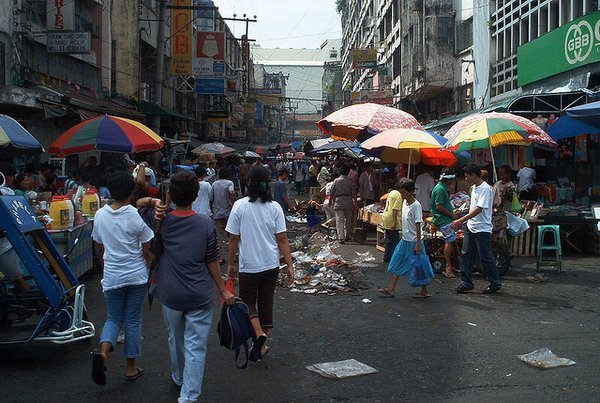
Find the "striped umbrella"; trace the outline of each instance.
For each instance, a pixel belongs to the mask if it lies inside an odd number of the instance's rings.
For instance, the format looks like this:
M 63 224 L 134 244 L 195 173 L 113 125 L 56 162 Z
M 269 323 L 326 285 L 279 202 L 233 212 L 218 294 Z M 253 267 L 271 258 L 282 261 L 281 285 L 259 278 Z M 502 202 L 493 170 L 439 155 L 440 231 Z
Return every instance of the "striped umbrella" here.
M 320 120 L 316 124 L 325 134 L 337 140 L 360 141 L 364 141 L 376 134 L 385 130 L 394 129 L 410 129 L 408 128 L 423 130 L 423 128 L 415 118 L 408 113 L 398 109 L 372 103 L 362 103 L 348 106 L 337 111 Z
M 105 115 L 81 122 L 68 130 L 51 144 L 48 152 L 64 156 L 94 150 L 128 153 L 134 153 L 146 151 L 155 151 L 161 149 L 164 145 L 164 140 L 156 133 L 146 126 L 136 121 L 124 118 L 109 115 Z
M 21 125 L 17 121 L 11 117 L 6 115 L 0 114 L 0 146 L 3 150 L 0 152 L 5 153 L 4 148 L 10 148 L 14 151 L 38 151 L 43 152 L 44 150 L 41 144 Z
M 503 145 L 528 145 L 532 143 L 537 143 L 552 147 L 556 147 L 556 142 L 541 129 L 537 124 L 523 117 L 507 113 L 500 113 L 493 112 L 471 115 L 462 119 L 449 129 L 445 136 L 448 140 L 444 147 L 462 151 L 474 149 L 493 148 Z

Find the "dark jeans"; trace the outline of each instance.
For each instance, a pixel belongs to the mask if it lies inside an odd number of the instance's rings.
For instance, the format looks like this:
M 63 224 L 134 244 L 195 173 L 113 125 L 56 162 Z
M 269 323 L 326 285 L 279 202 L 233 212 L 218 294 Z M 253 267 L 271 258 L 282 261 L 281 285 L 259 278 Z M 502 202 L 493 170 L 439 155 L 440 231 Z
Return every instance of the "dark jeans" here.
M 462 284 L 470 288 L 473 287 L 472 275 L 473 271 L 473 263 L 479 253 L 482 269 L 490 283 L 490 287 L 499 289 L 502 285 L 497 268 L 495 259 L 492 248 L 492 234 L 486 232 L 472 233 L 465 227 L 460 263 L 460 276 Z
M 398 244 L 400 240 L 400 231 L 396 230 L 389 230 L 385 229 L 385 249 L 383 261 L 386 263 L 390 262 L 395 249 Z

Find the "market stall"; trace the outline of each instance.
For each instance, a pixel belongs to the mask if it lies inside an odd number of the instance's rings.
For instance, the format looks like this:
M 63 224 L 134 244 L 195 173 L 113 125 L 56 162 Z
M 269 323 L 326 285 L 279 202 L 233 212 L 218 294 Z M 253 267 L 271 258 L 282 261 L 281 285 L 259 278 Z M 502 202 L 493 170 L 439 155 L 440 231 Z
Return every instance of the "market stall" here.
M 73 273 L 78 278 L 90 270 L 94 267 L 94 243 L 91 236 L 93 225 L 92 220 L 63 229 L 53 230 L 48 230 L 49 233 L 60 254 L 64 256 L 67 255 L 67 260 Z

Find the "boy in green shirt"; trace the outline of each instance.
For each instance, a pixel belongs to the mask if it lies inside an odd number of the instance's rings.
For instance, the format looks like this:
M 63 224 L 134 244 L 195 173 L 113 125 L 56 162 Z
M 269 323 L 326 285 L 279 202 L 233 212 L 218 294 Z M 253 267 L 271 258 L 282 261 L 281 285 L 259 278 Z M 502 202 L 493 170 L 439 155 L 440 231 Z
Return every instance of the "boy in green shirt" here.
M 451 226 L 452 221 L 456 219 L 450 199 L 449 190 L 455 178 L 454 172 L 449 168 L 444 168 L 441 173 L 440 180 L 433 189 L 431 196 L 431 209 L 433 217 L 433 224 L 442 232 L 445 241 L 444 254 L 446 265 L 443 274 L 445 277 L 454 278 L 454 269 L 452 266 L 452 253 L 457 236 L 455 231 Z

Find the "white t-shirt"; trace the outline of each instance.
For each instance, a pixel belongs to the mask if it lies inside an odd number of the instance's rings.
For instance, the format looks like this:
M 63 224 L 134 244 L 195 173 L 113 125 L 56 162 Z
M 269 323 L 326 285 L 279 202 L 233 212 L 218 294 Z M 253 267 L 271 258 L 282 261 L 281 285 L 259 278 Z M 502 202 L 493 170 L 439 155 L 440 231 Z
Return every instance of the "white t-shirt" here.
M 428 173 L 424 173 L 419 175 L 418 175 L 415 181 L 415 192 L 416 198 L 420 203 L 423 210 L 427 211 L 431 211 L 431 194 L 436 184 L 434 178 Z
M 476 207 L 480 207 L 483 209 L 481 213 L 467 221 L 467 227 L 472 233 L 487 232 L 492 233 L 493 228 L 492 223 L 493 202 L 494 200 L 492 187 L 485 181 L 478 186 L 472 186 L 471 191 L 471 198 L 469 212 L 472 212 Z
M 212 187 L 210 183 L 203 181 L 199 181 L 199 188 L 197 197 L 192 204 L 192 210 L 199 214 L 210 216 L 212 215 L 210 204 L 213 199 L 213 191 Z
M 227 218 L 230 213 L 230 193 L 235 193 L 234 185 L 232 181 L 225 179 L 220 179 L 215 181 L 212 186 L 214 202 L 213 207 L 213 218 L 217 219 L 222 218 Z
M 423 221 L 422 207 L 418 200 L 415 200 L 412 204 L 408 205 L 406 200 L 404 200 L 402 210 L 402 239 L 409 242 L 417 242 L 417 225 L 422 225 Z M 423 231 L 421 231 L 421 241 L 423 238 Z
M 275 201 L 263 203 L 258 200 L 254 202 L 250 202 L 247 196 L 234 203 L 226 228 L 227 233 L 240 236 L 239 257 L 239 271 L 246 273 L 256 273 L 279 267 L 280 253 L 275 234 L 286 232 L 286 224 L 282 208 Z
M 524 191 L 532 189 L 535 185 L 536 174 L 535 170 L 529 167 L 523 167 L 518 171 L 517 176 L 519 180 L 518 187 L 518 191 Z
M 138 213 L 137 209 L 130 205 L 124 206 L 114 211 L 109 205 L 106 205 L 95 214 L 92 238 L 97 242 L 104 245 L 104 276 L 101 282 L 104 291 L 120 288 L 125 286 L 147 284 L 148 270 L 143 255 L 142 244 L 151 241 L 155 234 L 144 222 Z

